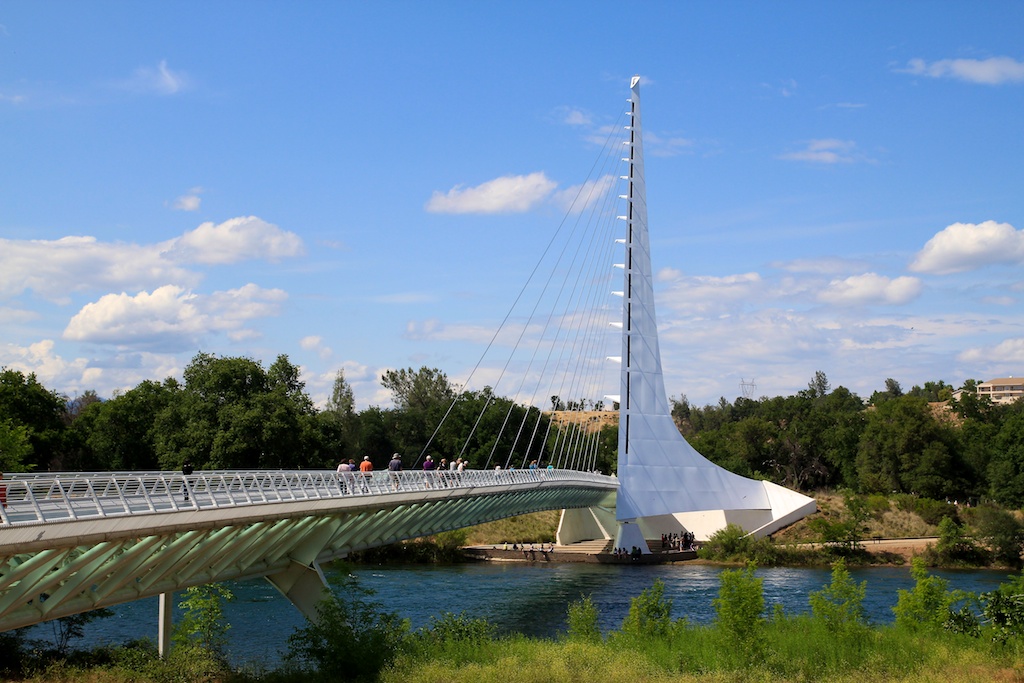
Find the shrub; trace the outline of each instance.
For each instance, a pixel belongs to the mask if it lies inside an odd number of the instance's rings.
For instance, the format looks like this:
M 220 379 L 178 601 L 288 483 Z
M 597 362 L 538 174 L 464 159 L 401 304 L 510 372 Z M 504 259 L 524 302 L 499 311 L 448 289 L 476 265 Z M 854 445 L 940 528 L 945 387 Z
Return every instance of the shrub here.
M 752 540 L 747 534 L 742 527 L 731 523 L 715 532 L 699 549 L 698 556 L 704 559 L 726 561 L 738 558 L 747 558 Z
M 317 620 L 307 620 L 306 625 L 297 629 L 288 639 L 289 649 L 285 656 L 286 661 L 297 664 L 312 677 L 333 681 L 339 679 L 339 656 L 348 652 L 354 655 L 345 659 L 346 667 L 340 674 L 349 680 L 364 681 L 375 680 L 381 671 L 394 660 L 409 628 L 408 622 L 400 619 L 395 613 L 382 611 L 379 603 L 366 600 L 373 592 L 359 586 L 354 576 L 332 579 L 332 589 L 325 589 L 325 596 L 317 606 Z
M 896 618 L 897 626 L 913 630 L 938 630 L 950 619 L 951 609 L 954 604 L 970 597 L 968 593 L 961 591 L 947 591 L 948 582 L 940 577 L 929 575 L 921 558 L 912 559 L 911 575 L 915 582 L 915 587 L 910 591 L 898 589 L 897 605 L 892 608 Z
M 939 522 L 939 538 L 935 548 L 935 564 L 948 565 L 961 564 L 975 566 L 987 565 L 989 561 L 989 555 L 969 537 L 965 533 L 964 527 L 957 524 L 952 518 L 946 517 Z
M 598 623 L 598 611 L 590 595 L 568 604 L 567 622 L 568 628 L 567 635 L 568 639 L 589 642 L 601 642 L 602 636 Z
M 823 621 L 829 629 L 834 632 L 854 630 L 859 627 L 865 625 L 863 602 L 866 595 L 866 582 L 858 584 L 852 580 L 842 558 L 832 564 L 831 583 L 818 591 L 810 592 L 809 600 L 813 616 Z
M 1024 529 L 1019 521 L 1011 514 L 1003 509 L 992 506 L 981 506 L 970 510 L 970 521 L 977 531 L 977 536 L 988 545 L 996 562 L 1017 568 L 1021 567 L 1021 549 L 1024 542 Z
M 182 619 L 173 631 L 172 640 L 175 648 L 182 648 L 192 645 L 206 650 L 222 660 L 226 659 L 227 631 L 231 628 L 223 613 L 223 604 L 234 599 L 232 592 L 221 584 L 206 584 L 189 588 L 185 590 L 186 597 L 178 605 L 183 611 Z
M 671 613 L 673 601 L 664 597 L 664 583 L 658 578 L 651 588 L 645 590 L 637 597 L 631 599 L 630 609 L 621 626 L 621 632 L 628 636 L 645 639 L 669 636 L 672 627 Z
M 420 632 L 422 636 L 436 645 L 462 644 L 479 645 L 489 641 L 495 636 L 495 628 L 486 619 L 471 617 L 463 612 L 456 614 L 448 612 L 439 617 L 431 617 L 430 626 Z
M 720 575 L 719 596 L 712 601 L 716 612 L 716 627 L 729 638 L 749 647 L 755 645 L 765 622 L 763 615 L 764 608 L 763 583 L 761 579 L 754 576 L 755 565 L 751 563 L 745 569 L 729 570 L 723 571 Z
M 943 519 L 950 519 L 957 520 L 957 508 L 947 502 L 926 498 L 917 498 L 913 510 L 929 525 L 939 525 Z
M 873 516 L 879 517 L 883 514 L 891 509 L 890 501 L 887 497 L 881 494 L 870 494 L 866 500 L 866 507 Z

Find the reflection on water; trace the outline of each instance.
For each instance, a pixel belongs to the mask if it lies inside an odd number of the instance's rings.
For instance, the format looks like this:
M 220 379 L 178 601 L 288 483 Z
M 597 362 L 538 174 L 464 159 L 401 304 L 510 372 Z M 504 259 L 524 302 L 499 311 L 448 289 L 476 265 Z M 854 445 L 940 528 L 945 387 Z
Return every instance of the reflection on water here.
M 602 629 L 618 628 L 628 611 L 631 599 L 660 579 L 665 583 L 665 596 L 673 600 L 673 616 L 687 618 L 693 623 L 709 623 L 714 617 L 712 599 L 717 596 L 721 568 L 689 563 L 644 566 L 569 564 L 479 563 L 449 566 L 337 566 L 334 571 L 349 571 L 358 578 L 361 585 L 376 592 L 373 598 L 410 621 L 414 629 L 428 625 L 431 618 L 450 612 L 485 618 L 503 631 L 548 638 L 564 630 L 567 604 L 589 594 L 599 611 Z M 275 667 L 288 637 L 304 621 L 296 609 L 263 579 L 227 583 L 237 599 L 224 608 L 231 627 L 229 634 L 231 658 L 237 663 L 256 662 Z M 808 594 L 831 581 L 829 569 L 774 568 L 758 570 L 769 612 L 779 603 L 788 614 L 808 611 Z M 87 625 L 84 644 L 117 643 L 140 637 L 157 638 L 157 599 L 153 598 L 114 607 L 115 616 Z M 855 582 L 867 581 L 866 610 L 872 623 L 891 623 L 898 590 L 914 587 L 907 568 L 851 569 L 850 573 Z M 1007 580 L 1006 571 L 933 571 L 951 582 L 951 587 L 982 593 Z M 44 624 L 33 628 L 32 637 L 50 638 L 51 626 Z

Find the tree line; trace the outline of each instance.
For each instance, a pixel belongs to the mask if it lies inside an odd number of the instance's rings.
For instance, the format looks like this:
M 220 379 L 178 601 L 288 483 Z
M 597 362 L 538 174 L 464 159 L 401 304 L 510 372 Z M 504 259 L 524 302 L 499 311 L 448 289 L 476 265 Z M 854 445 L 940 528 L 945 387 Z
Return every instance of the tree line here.
M 442 371 L 431 368 L 388 370 L 380 381 L 392 395 L 392 407 L 356 410 L 352 388 L 339 369 L 327 405 L 318 409 L 307 393 L 298 368 L 283 354 L 267 368 L 254 359 L 198 353 L 185 368 L 182 379 L 148 380 L 105 401 L 91 391 L 70 399 L 42 385 L 34 375 L 7 368 L 0 369 L 0 471 L 172 470 L 188 459 L 198 469 L 291 468 L 334 468 L 341 459 L 361 460 L 366 454 L 379 469 L 397 451 L 411 467 L 427 452 L 442 457 L 464 457 L 472 467 L 517 466 L 550 456 L 555 430 L 549 430 L 549 416 L 494 394 L 491 389 L 459 392 Z M 684 436 L 709 459 L 735 472 L 802 490 L 841 488 L 862 493 L 906 493 L 939 500 L 992 501 L 1011 508 L 1024 507 L 1024 402 L 998 406 L 972 391 L 976 382 L 970 379 L 957 399 L 952 386 L 938 380 L 905 391 L 891 378 L 866 401 L 844 387 L 832 388 L 824 372 L 818 371 L 804 390 L 785 397 L 740 398 L 702 407 L 691 405 L 685 397 L 672 399 L 672 415 Z M 607 425 L 599 436 L 597 468 L 605 472 L 615 472 L 616 425 Z M 543 435 L 527 441 L 522 434 Z
M 738 398 L 733 404 L 721 399 L 718 404 L 695 408 L 684 397 L 672 400 L 672 414 L 683 435 L 706 457 L 744 476 L 764 478 L 801 490 L 843 488 L 860 493 L 911 494 L 932 499 L 965 502 L 992 501 L 1011 508 L 1024 507 L 1024 401 L 997 405 L 974 391 L 977 381 L 968 379 L 961 394 L 954 399 L 953 387 L 940 380 L 904 391 L 897 381 L 887 378 L 884 388 L 865 400 L 842 386 L 832 389 L 825 373 L 818 371 L 805 389 L 789 397 Z
M 463 457 L 473 467 L 516 464 L 540 457 L 543 438 L 528 444 L 502 425 L 522 425 L 526 433 L 548 434 L 548 417 L 493 394 L 490 389 L 458 392 L 442 371 L 430 368 L 390 370 L 382 374 L 382 385 L 391 392 L 393 407 L 356 410 L 353 392 L 341 369 L 336 374 L 332 394 L 325 407 L 318 408 L 307 393 L 298 368 L 283 354 L 268 367 L 248 357 L 222 357 L 199 352 L 184 369 L 182 380 L 147 381 L 105 400 L 92 390 L 72 399 L 42 385 L 34 375 L 7 368 L 0 369 L 0 471 L 48 471 L 177 470 L 188 460 L 197 469 L 292 468 L 335 468 L 339 461 L 369 456 L 375 467 L 383 468 L 395 451 L 403 455 L 406 467 L 414 466 L 427 449 L 437 457 Z

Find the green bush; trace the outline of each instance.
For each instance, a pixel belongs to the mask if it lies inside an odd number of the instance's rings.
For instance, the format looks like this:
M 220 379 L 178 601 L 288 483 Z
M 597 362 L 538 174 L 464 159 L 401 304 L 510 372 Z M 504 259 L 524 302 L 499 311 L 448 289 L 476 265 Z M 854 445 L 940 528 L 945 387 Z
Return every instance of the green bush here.
M 945 566 L 959 565 L 964 566 L 986 566 L 990 563 L 991 555 L 966 534 L 965 528 L 957 523 L 954 519 L 947 517 L 941 520 L 939 524 L 939 538 L 932 553 L 926 553 L 925 559 L 931 564 Z
M 833 632 L 846 632 L 859 629 L 866 625 L 863 603 L 866 595 L 866 581 L 858 584 L 852 580 L 843 559 L 839 559 L 832 565 L 831 583 L 820 590 L 809 593 L 809 601 L 813 616 L 825 623 L 826 627 Z
M 939 577 L 929 575 L 922 559 L 916 557 L 912 560 L 911 575 L 915 582 L 915 587 L 910 591 L 898 589 L 897 605 L 892 608 L 896 618 L 896 626 L 913 631 L 941 629 L 950 618 L 953 606 L 957 603 L 970 598 L 970 594 L 962 591 L 948 591 L 948 581 Z
M 590 595 L 569 603 L 567 613 L 567 639 L 587 642 L 598 642 L 602 640 L 602 635 L 598 623 L 598 611 Z
M 632 598 L 629 611 L 623 622 L 620 630 L 623 635 L 638 639 L 664 638 L 670 634 L 672 626 L 671 612 L 673 601 L 664 597 L 664 583 L 658 578 L 651 588 L 644 590 L 638 597 Z
M 951 518 L 955 521 L 958 520 L 957 510 L 956 506 L 950 504 L 950 503 L 927 498 L 917 498 L 913 509 L 922 519 L 926 523 L 930 525 L 939 525 L 943 519 Z
M 366 599 L 374 593 L 358 585 L 354 576 L 336 577 L 332 582 L 332 589 L 325 589 L 325 596 L 317 606 L 317 620 L 308 620 L 305 626 L 297 629 L 288 639 L 289 649 L 285 656 L 287 662 L 298 665 L 311 679 L 367 681 L 375 680 L 383 669 L 394 661 L 409 629 L 408 622 L 399 618 L 395 613 L 382 611 L 380 604 Z
M 214 583 L 191 587 L 185 590 L 186 597 L 178 605 L 183 611 L 182 619 L 174 629 L 172 635 L 173 649 L 195 646 L 206 650 L 222 660 L 226 660 L 227 632 L 231 627 L 224 617 L 223 604 L 235 599 L 230 590 L 223 585 Z
M 716 626 L 718 630 L 732 640 L 753 652 L 759 645 L 759 637 L 765 623 L 764 613 L 763 580 L 754 576 L 755 567 L 752 563 L 743 569 L 723 571 L 720 575 L 719 596 L 712 601 L 716 612 Z
M 976 529 L 976 536 L 986 544 L 992 552 L 993 560 L 1000 564 L 1016 568 L 1021 567 L 1021 550 L 1024 543 L 1024 528 L 1012 514 L 998 507 L 985 505 L 969 509 L 969 522 Z
M 704 559 L 719 561 L 727 561 L 739 558 L 746 560 L 749 556 L 749 552 L 752 540 L 744 529 L 738 525 L 730 523 L 725 527 L 715 532 L 698 550 L 698 556 Z
M 878 517 L 891 509 L 891 506 L 889 498 L 881 494 L 870 494 L 866 500 L 866 507 L 873 516 Z

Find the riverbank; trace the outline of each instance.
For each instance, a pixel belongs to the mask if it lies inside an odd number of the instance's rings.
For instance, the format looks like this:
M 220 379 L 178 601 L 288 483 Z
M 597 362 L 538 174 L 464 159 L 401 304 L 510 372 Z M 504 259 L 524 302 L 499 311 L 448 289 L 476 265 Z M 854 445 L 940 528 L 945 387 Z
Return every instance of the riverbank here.
M 567 546 L 548 544 L 526 544 L 520 548 L 507 545 L 474 546 L 464 547 L 463 551 L 469 559 L 479 561 L 506 562 L 556 563 L 576 563 L 638 565 L 645 565 L 689 561 L 697 558 L 697 551 L 678 551 L 646 554 L 634 557 L 613 554 L 607 551 L 608 542 L 601 541 L 598 548 L 591 542 Z
M 723 576 L 735 570 L 691 562 L 629 568 L 594 564 L 482 562 L 448 566 L 338 567 L 338 572 L 355 578 L 385 610 L 409 619 L 412 631 L 428 630 L 434 635 L 402 642 L 410 646 L 380 678 L 382 683 L 458 680 L 553 683 L 580 680 L 644 682 L 832 681 L 846 683 L 855 677 L 875 681 L 936 681 L 1021 680 L 1012 675 L 1018 660 L 1016 639 L 996 648 L 987 632 L 976 638 L 939 630 L 927 635 L 895 628 L 893 621 L 899 591 L 914 592 L 914 581 L 905 567 L 850 570 L 851 579 L 858 585 L 866 581 L 863 618 L 873 626 L 860 629 L 844 644 L 843 634 L 816 623 L 808 606 L 808 596 L 829 584 L 829 570 L 818 568 L 757 569 L 755 576 L 764 607 L 748 619 L 757 626 L 765 652 L 744 660 L 745 649 L 720 629 L 716 600 L 722 596 Z M 296 609 L 261 580 L 233 586 L 236 599 L 225 606 L 224 620 L 231 623 L 229 650 L 251 662 L 259 641 L 271 648 L 283 647 L 292 625 L 303 626 Z M 165 683 L 194 680 L 273 683 L 311 680 L 288 673 L 278 660 L 264 660 L 264 666 L 239 663 L 221 677 L 184 678 L 196 670 L 191 662 L 181 662 L 175 678 L 124 668 L 108 676 L 98 668 L 67 676 L 58 665 L 34 681 L 74 683 Z M 625 635 L 633 601 L 658 582 L 665 586 L 658 601 L 640 600 L 641 607 L 667 625 L 667 631 L 631 642 Z M 936 572 L 951 588 L 981 594 L 1008 580 L 1001 572 Z M 597 632 L 586 642 L 569 638 L 567 612 L 588 595 Z M 348 661 L 345 651 L 360 652 L 351 641 L 340 639 L 317 650 L 335 653 L 332 666 Z M 136 638 L 154 627 L 155 604 L 130 631 Z M 135 649 L 116 656 L 120 663 L 142 662 L 142 653 Z M 346 589 L 341 595 L 358 596 L 360 592 Z M 468 644 L 459 639 L 479 637 Z M 479 626 L 484 619 L 492 629 Z
M 619 556 L 610 552 L 610 542 L 602 540 L 566 545 L 547 543 L 484 544 L 463 547 L 462 551 L 467 559 L 474 561 L 491 562 L 569 563 L 641 565 L 699 561 L 697 551 L 661 551 L 635 557 Z M 860 543 L 861 548 L 876 560 L 870 563 L 875 566 L 905 566 L 939 540 L 935 537 L 917 538 L 876 538 Z M 798 544 L 810 550 L 821 549 L 821 543 Z

